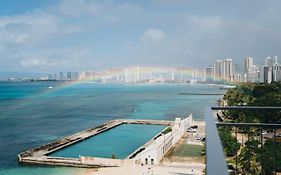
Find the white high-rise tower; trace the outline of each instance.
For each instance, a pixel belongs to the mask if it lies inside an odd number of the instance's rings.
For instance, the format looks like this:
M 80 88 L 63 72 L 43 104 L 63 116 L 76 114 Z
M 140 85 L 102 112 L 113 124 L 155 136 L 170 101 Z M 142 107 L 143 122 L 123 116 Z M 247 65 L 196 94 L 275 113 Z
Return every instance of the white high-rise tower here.
M 277 56 L 273 57 L 267 57 L 265 60 L 265 66 L 271 67 L 276 64 L 278 64 L 277 60 Z
M 250 66 L 251 68 L 253 65 L 253 58 L 251 57 L 247 57 L 245 60 L 244 64 L 245 72 L 246 74 L 248 71 Z
M 233 71 L 233 66 L 232 59 L 228 58 L 229 59 L 225 59 L 223 62 L 223 79 L 228 81 L 232 81 Z

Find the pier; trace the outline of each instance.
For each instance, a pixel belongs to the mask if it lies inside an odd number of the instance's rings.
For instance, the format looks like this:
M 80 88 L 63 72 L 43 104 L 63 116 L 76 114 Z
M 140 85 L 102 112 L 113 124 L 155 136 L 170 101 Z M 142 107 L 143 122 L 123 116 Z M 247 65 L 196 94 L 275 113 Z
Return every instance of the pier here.
M 121 164 L 126 163 L 133 163 L 133 161 L 128 159 L 123 160 L 115 159 L 111 159 L 91 157 L 69 158 L 47 156 L 50 154 L 73 144 L 77 143 L 94 136 L 123 124 L 134 124 L 155 125 L 174 126 L 175 122 L 174 121 L 160 120 L 150 120 L 128 119 L 119 119 L 115 120 L 112 120 L 105 123 L 96 127 L 87 129 L 69 136 L 59 139 L 55 141 L 39 147 L 23 152 L 18 155 L 18 162 L 25 164 L 33 164 L 48 165 L 61 166 L 76 167 L 87 168 L 110 167 L 121 166 Z

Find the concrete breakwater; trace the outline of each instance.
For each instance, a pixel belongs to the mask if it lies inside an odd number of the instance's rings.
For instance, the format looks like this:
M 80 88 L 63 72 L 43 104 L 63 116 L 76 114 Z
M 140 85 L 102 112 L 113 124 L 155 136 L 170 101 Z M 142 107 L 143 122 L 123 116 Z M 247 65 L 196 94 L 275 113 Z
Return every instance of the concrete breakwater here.
M 123 124 L 135 124 L 154 125 L 158 125 L 173 126 L 175 121 L 157 120 L 148 120 L 126 119 L 120 119 L 118 120 L 112 120 L 105 123 L 99 126 L 85 130 L 63 138 L 47 144 L 21 153 L 18 156 L 19 162 L 24 163 L 32 164 L 51 165 L 60 166 L 83 167 L 87 168 L 92 167 L 94 168 L 99 167 L 104 167 L 121 166 L 119 165 L 125 162 L 128 163 L 133 162 L 129 160 L 116 160 L 100 158 L 91 157 L 70 158 L 58 157 L 48 156 L 52 153 L 59 150 L 71 145 L 77 143 L 113 128 Z

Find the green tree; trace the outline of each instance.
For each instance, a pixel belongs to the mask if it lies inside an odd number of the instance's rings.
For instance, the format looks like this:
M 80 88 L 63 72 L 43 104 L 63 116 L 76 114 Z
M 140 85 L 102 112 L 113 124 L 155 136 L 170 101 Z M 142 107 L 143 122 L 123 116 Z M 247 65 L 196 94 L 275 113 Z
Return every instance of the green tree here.
M 271 140 L 267 140 L 269 141 L 266 141 L 262 149 L 261 147 L 259 152 L 263 154 L 259 154 L 259 161 L 263 167 L 263 174 L 272 174 L 274 170 L 274 159 L 276 158 L 275 167 L 278 172 L 280 172 L 281 170 L 281 143 L 278 142 L 274 143 L 275 142 Z M 276 146 L 276 150 L 275 152 L 275 148 Z
M 112 153 L 112 154 L 111 158 L 114 159 L 116 159 L 116 157 L 115 153 Z
M 260 142 L 254 139 L 258 138 L 257 133 L 259 132 L 256 128 L 246 129 L 246 128 L 242 130 L 249 135 L 250 141 L 246 142 L 244 147 L 239 151 L 239 168 L 241 174 L 272 174 L 274 170 L 274 164 L 277 171 L 281 171 L 281 143 L 275 143 L 271 140 L 266 141 L 262 148 Z M 228 90 L 224 97 L 224 98 L 230 106 L 242 105 L 255 106 L 281 106 L 281 82 L 274 82 L 269 84 L 267 83 L 245 83 L 238 86 L 237 88 Z M 281 123 L 281 111 L 260 111 L 248 110 L 238 111 L 232 110 L 230 111 L 226 111 L 228 122 L 263 123 Z M 224 131 L 221 137 L 223 138 L 222 140 L 225 149 L 230 148 L 229 144 L 225 143 L 229 138 L 229 131 Z M 261 167 L 263 167 L 263 172 L 261 172 Z M 276 146 L 276 152 L 274 151 Z M 225 150 L 226 152 L 229 150 Z M 276 159 L 275 161 L 274 156 Z
M 276 93 L 272 92 L 274 93 L 268 93 L 265 95 L 261 97 L 256 99 L 252 104 L 252 105 L 259 106 L 281 106 L 281 91 L 280 93 Z M 281 123 L 281 111 L 254 111 L 252 112 L 261 123 Z
M 259 141 L 255 140 L 250 140 L 252 141 L 248 141 L 245 143 L 245 147 L 242 148 L 240 153 L 239 156 L 239 165 L 241 173 L 242 174 L 260 174 L 261 172 L 261 168 L 259 160 L 257 157 L 257 155 L 259 152 Z
M 172 128 L 170 127 L 166 128 L 162 133 L 164 134 L 168 134 L 166 133 L 172 132 Z
M 224 150 L 225 154 L 227 155 L 225 156 L 234 156 L 236 154 L 240 147 L 240 145 L 237 140 L 236 137 L 233 136 L 230 128 L 228 127 L 222 127 L 219 131 L 219 133 Z
M 281 106 L 281 82 L 274 82 L 269 84 L 268 83 L 264 84 L 260 83 L 246 83 L 241 85 L 236 88 L 228 90 L 223 99 L 226 100 L 229 106 L 245 105 L 254 106 Z M 237 122 L 260 123 L 281 123 L 281 111 L 255 111 L 251 110 L 245 111 L 232 110 L 226 112 L 228 121 L 232 121 Z

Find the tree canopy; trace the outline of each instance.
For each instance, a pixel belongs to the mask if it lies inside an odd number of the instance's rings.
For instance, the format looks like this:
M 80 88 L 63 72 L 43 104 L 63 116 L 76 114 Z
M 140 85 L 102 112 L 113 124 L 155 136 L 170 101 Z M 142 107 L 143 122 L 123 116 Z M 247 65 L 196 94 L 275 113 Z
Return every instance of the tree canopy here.
M 226 100 L 229 106 L 245 105 L 252 106 L 281 106 L 281 82 L 275 82 L 270 84 L 264 83 L 254 84 L 256 83 L 248 83 L 242 84 L 237 87 L 233 89 L 228 90 L 228 91 L 224 96 L 224 100 Z M 250 111 L 252 110 L 246 111 L 237 111 L 227 111 L 229 120 L 237 122 L 263 123 L 281 123 L 281 111 Z

